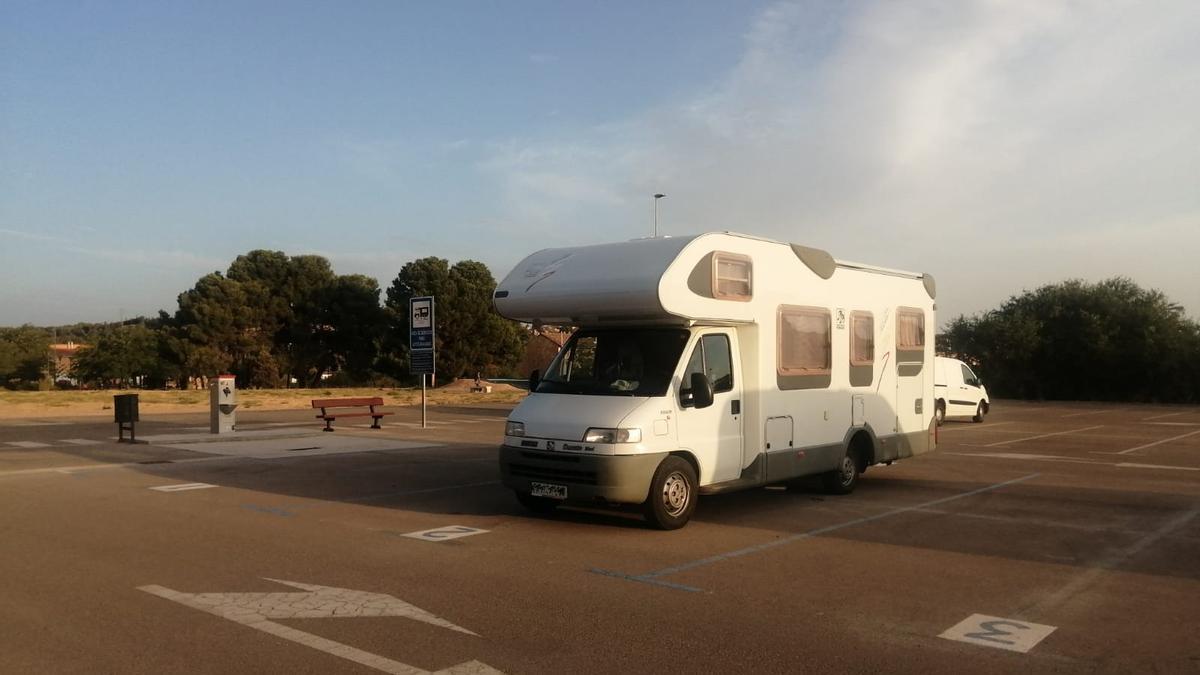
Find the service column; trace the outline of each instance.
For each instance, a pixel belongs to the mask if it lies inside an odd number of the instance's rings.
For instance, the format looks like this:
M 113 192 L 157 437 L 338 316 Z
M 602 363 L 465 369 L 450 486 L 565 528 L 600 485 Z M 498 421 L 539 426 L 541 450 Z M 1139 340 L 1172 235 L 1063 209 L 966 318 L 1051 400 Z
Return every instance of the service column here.
M 234 431 L 236 420 L 235 410 L 237 406 L 236 399 L 236 381 L 234 375 L 219 375 L 210 385 L 210 432 L 214 434 L 230 433 Z

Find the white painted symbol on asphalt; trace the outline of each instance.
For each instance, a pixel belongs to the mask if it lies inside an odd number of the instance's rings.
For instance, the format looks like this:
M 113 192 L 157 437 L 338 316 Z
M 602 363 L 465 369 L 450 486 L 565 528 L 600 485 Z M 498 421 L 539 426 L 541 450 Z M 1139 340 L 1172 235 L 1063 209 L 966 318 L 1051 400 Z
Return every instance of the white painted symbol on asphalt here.
M 404 534 L 403 536 L 428 541 L 444 541 L 488 532 L 487 530 L 455 525 Z
M 8 445 L 20 448 L 27 449 L 43 448 L 50 447 L 50 444 L 46 443 L 31 441 L 10 441 L 6 442 Z
M 939 637 L 952 640 L 1024 653 L 1029 651 L 1057 628 L 1052 626 L 979 614 L 974 614 L 942 633 Z
M 280 624 L 268 619 L 368 617 L 394 616 L 407 618 L 473 636 L 477 634 L 390 595 L 274 579 L 267 580 L 307 591 L 300 593 L 184 593 L 156 585 L 140 586 L 140 590 L 247 626 L 384 672 L 411 675 L 428 675 L 428 671 Z M 500 672 L 479 661 L 470 661 L 439 671 L 435 674 L 476 675 L 500 674 Z
M 151 487 L 147 489 L 163 492 L 173 492 L 212 488 L 218 487 L 216 485 L 201 483 L 185 483 L 183 484 L 175 484 Z

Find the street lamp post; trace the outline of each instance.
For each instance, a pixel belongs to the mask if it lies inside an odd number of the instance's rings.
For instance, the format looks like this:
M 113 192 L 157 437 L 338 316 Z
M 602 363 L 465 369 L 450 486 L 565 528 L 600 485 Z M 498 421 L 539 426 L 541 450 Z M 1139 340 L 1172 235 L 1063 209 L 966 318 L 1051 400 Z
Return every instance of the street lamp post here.
M 660 193 L 656 193 L 653 197 L 654 226 L 653 235 L 656 239 L 658 228 L 658 200 L 659 200 L 667 195 Z

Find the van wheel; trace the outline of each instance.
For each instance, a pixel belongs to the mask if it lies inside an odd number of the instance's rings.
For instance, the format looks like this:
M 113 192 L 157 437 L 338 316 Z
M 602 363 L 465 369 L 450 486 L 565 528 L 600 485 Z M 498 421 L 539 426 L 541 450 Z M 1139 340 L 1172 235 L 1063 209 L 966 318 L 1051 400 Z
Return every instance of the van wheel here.
M 945 420 L 945 402 L 940 400 L 935 403 L 935 421 L 937 426 L 942 426 Z
M 981 401 L 977 406 L 977 410 L 972 420 L 976 423 L 983 423 L 985 414 L 984 405 Z
M 659 465 L 652 478 L 647 500 L 643 504 L 644 514 L 649 524 L 659 529 L 666 530 L 678 529 L 687 523 L 695 509 L 698 479 L 692 465 L 678 456 L 668 456 Z
M 857 450 L 853 447 L 849 447 L 840 462 L 839 468 L 822 474 L 822 480 L 825 490 L 830 493 L 842 495 L 852 493 L 859 481 L 860 471 L 860 464 Z
M 519 503 L 531 512 L 542 514 L 548 514 L 554 512 L 561 502 L 550 498 L 534 496 L 528 493 L 520 492 L 514 493 Z

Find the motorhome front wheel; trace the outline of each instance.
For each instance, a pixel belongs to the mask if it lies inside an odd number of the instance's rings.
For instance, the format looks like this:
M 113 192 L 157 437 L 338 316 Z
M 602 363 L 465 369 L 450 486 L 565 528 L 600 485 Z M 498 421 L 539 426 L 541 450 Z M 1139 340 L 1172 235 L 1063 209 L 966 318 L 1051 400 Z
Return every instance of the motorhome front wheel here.
M 666 530 L 678 529 L 688 522 L 695 507 L 697 492 L 697 476 L 691 464 L 677 456 L 668 456 L 661 462 L 652 479 L 648 497 L 644 506 L 645 516 L 648 522 L 655 527 Z

